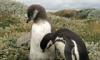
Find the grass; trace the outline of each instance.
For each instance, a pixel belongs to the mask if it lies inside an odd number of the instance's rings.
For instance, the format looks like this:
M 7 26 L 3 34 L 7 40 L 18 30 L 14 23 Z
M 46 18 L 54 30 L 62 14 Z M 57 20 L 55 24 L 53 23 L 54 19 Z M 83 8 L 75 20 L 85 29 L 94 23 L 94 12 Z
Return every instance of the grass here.
M 90 53 L 89 54 L 90 60 L 99 60 L 100 58 L 100 27 L 99 29 L 100 24 L 100 20 L 87 20 L 89 19 L 81 20 L 73 20 L 65 18 L 52 15 L 48 15 L 51 20 L 51 21 L 53 25 L 53 29 L 54 31 L 61 28 L 62 27 L 68 28 L 69 29 L 73 31 L 79 35 L 83 40 L 85 42 L 88 49 Z M 18 17 L 19 22 L 20 21 L 20 22 L 16 24 L 9 24 L 9 26 L 4 27 L 6 28 L 0 27 L 0 60 L 27 60 L 28 58 L 29 51 L 29 47 L 28 44 L 24 44 L 21 46 L 17 46 L 17 42 L 16 44 L 18 38 L 24 34 L 22 33 L 30 32 L 31 28 L 31 25 L 33 24 L 29 24 L 25 23 L 25 21 L 26 23 L 25 18 L 20 18 L 20 20 L 19 19 Z
M 26 42 L 27 39 L 29 39 L 30 32 L 29 34 L 30 30 L 31 32 L 31 27 L 32 23 L 27 24 L 26 21 L 27 18 L 23 15 L 25 15 L 27 6 L 25 6 L 22 4 L 18 2 L 13 2 L 9 0 L 10 1 L 6 0 L 3 0 L 5 1 L 0 1 L 0 29 L 0 60 L 28 60 L 29 48 L 30 50 L 29 44 L 24 42 Z M 72 20 L 67 18 L 57 16 L 49 14 L 48 15 L 52 23 L 53 27 L 53 31 L 54 31 L 61 28 L 62 27 L 68 28 L 69 29 L 78 34 L 82 39 L 85 43 L 88 50 L 89 50 L 89 54 L 90 60 L 100 60 L 100 21 L 99 17 L 98 19 L 93 19 L 92 20 L 92 15 L 90 17 L 91 19 L 73 19 L 72 17 Z M 98 14 L 93 14 L 95 16 Z M 83 13 L 85 12 L 87 11 L 83 11 Z M 82 17 L 84 14 L 82 15 L 81 13 Z M 23 44 L 21 43 L 25 43 Z M 23 45 L 20 45 L 21 44 Z M 21 46 L 18 46 L 19 45 Z

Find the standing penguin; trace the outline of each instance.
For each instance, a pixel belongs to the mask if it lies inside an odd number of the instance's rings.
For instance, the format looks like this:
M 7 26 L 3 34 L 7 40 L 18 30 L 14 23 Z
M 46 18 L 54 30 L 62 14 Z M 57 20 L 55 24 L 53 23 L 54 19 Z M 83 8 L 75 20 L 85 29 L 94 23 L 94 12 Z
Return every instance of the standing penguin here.
M 50 59 L 48 60 L 53 60 L 54 56 L 53 57 L 54 51 L 52 47 L 52 49 L 48 49 L 45 53 L 43 53 L 40 47 L 40 43 L 42 39 L 47 33 L 51 33 L 51 24 L 50 24 L 46 13 L 45 8 L 39 5 L 32 5 L 28 8 L 27 13 L 28 18 L 27 23 L 32 20 L 33 22 L 31 33 L 30 48 L 30 57 L 29 55 L 30 59 L 31 60 L 45 60 Z
M 65 60 L 89 60 L 88 53 L 85 45 L 81 38 L 76 34 L 73 32 L 65 28 L 61 28 L 63 29 L 60 29 L 57 31 L 53 33 L 50 33 L 44 36 L 44 37 L 40 44 L 42 50 L 45 51 L 45 49 L 46 49 L 52 46 L 53 45 L 55 45 L 57 49 L 58 49 L 60 53 L 63 57 Z M 49 42 L 49 46 L 48 44 Z

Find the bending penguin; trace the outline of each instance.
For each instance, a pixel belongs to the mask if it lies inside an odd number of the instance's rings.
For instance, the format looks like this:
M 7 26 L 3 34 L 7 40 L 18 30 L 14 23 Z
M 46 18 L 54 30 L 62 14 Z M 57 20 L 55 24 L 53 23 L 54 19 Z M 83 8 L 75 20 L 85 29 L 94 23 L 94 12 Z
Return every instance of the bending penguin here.
M 33 21 L 31 33 L 30 46 L 30 52 L 29 59 L 32 60 L 45 60 L 50 59 L 48 60 L 53 60 L 54 58 L 53 53 L 54 55 L 54 51 L 53 48 L 54 50 L 53 46 L 52 49 L 48 49 L 45 53 L 43 53 L 40 47 L 40 43 L 42 39 L 47 33 L 51 33 L 51 24 L 50 24 L 46 13 L 45 8 L 39 5 L 31 5 L 27 10 L 27 14 L 28 18 L 27 23 L 28 23 L 32 20 Z
M 44 51 L 53 45 L 55 45 L 57 49 L 58 49 L 60 53 L 63 57 L 65 60 L 89 60 L 88 53 L 85 45 L 81 38 L 76 34 L 73 32 L 65 28 L 62 28 L 57 31 L 53 33 L 49 33 L 46 35 L 45 35 L 40 44 L 40 46 L 43 52 L 46 52 Z

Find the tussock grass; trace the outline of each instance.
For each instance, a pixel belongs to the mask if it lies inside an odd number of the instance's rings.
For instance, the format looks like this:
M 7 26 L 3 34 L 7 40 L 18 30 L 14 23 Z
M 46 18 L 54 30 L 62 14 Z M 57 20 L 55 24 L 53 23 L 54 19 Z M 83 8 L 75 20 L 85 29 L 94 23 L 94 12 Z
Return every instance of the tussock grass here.
M 90 29 L 94 28 L 90 26 L 95 24 L 97 27 L 99 23 L 100 25 L 100 21 L 98 20 L 95 21 L 94 19 L 94 21 L 90 20 L 91 21 L 85 20 L 72 20 L 61 17 L 54 16 L 52 15 L 48 15 L 50 18 L 53 25 L 53 29 L 54 31 L 61 28 L 62 27 L 68 28 L 69 29 L 73 31 L 79 35 L 83 40 L 86 44 L 87 47 L 89 51 L 89 54 L 90 60 L 99 60 L 100 54 L 100 33 L 99 33 L 100 31 L 96 32 L 93 30 Z M 27 60 L 29 52 L 29 47 L 28 43 L 22 44 L 21 46 L 17 46 L 18 42 L 17 44 L 17 39 L 21 36 L 25 35 L 26 33 L 26 35 L 29 34 L 25 32 L 30 32 L 31 28 L 31 24 L 27 24 L 26 25 L 25 20 L 21 20 L 21 22 L 16 25 L 11 25 L 8 27 L 7 27 L 4 29 L 0 27 L 0 45 L 1 43 L 0 48 L 0 53 L 1 51 L 0 55 L 0 59 L 3 60 L 18 60 L 16 59 L 21 60 Z M 21 42 L 24 42 L 24 38 L 23 41 Z
M 18 3 L 12 2 L 9 3 L 10 0 L 8 1 L 9 0 L 5 0 L 1 2 L 0 3 L 0 13 L 1 11 L 0 18 L 0 60 L 28 60 L 29 48 L 30 48 L 28 43 L 26 42 L 30 42 L 26 39 L 29 39 L 30 31 L 31 31 L 31 27 L 32 23 L 31 22 L 28 24 L 27 25 L 26 20 L 27 18 L 25 16 L 25 8 L 22 4 Z M 67 28 L 78 34 L 82 39 L 85 43 L 88 50 L 89 50 L 89 54 L 90 60 L 100 60 L 100 19 L 84 19 L 80 20 L 75 19 L 71 19 L 63 17 L 56 16 L 54 15 L 48 14 L 49 17 L 53 26 L 53 31 L 54 31 L 63 27 Z M 5 8 L 7 7 L 5 6 L 10 7 L 12 6 L 12 8 Z M 14 15 L 14 11 L 16 12 Z M 6 1 L 6 3 L 4 2 Z M 5 11 L 6 9 L 6 13 Z M 19 47 L 18 45 L 19 43 Z

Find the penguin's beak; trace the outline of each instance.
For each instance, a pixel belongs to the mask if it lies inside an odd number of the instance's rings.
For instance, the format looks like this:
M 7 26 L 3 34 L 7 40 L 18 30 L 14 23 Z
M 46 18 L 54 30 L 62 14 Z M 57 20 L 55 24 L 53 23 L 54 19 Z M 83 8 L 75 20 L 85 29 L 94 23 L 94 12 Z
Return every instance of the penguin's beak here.
M 54 44 L 50 44 L 47 48 L 48 49 Z
M 30 22 L 28 21 L 27 19 L 26 23 Z
M 30 19 L 27 19 L 26 23 L 29 23 L 30 21 Z
M 45 52 L 45 49 L 43 49 L 42 52 Z

